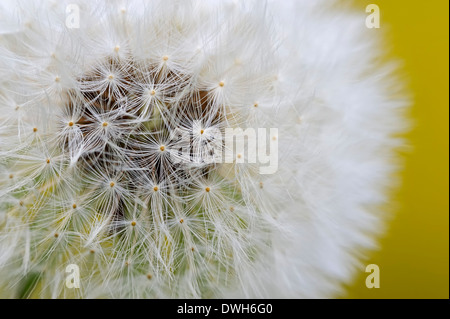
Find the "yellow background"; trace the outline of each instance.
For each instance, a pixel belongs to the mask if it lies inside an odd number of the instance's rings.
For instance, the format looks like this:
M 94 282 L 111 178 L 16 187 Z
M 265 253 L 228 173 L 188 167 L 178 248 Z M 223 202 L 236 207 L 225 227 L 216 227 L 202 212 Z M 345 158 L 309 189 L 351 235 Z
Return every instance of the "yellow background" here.
M 394 47 L 390 54 L 390 58 L 400 58 L 405 64 L 400 73 L 404 75 L 414 103 L 410 113 L 413 123 L 413 129 L 406 135 L 413 149 L 404 155 L 406 164 L 402 173 L 402 187 L 393 197 L 392 202 L 399 207 L 384 238 L 380 241 L 381 249 L 371 254 L 369 262 L 380 266 L 380 289 L 368 289 L 365 285 L 366 274 L 363 269 L 348 289 L 344 298 L 449 298 L 449 0 L 355 0 L 352 4 L 364 13 L 367 5 L 373 3 L 379 6 L 381 14 L 381 28 L 372 30 L 387 35 L 387 42 Z

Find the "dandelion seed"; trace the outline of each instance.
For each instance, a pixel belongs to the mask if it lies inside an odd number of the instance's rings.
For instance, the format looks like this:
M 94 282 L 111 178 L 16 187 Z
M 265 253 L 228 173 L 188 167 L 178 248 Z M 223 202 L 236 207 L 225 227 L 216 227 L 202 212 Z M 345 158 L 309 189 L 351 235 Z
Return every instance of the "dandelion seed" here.
M 365 35 L 358 16 L 316 1 L 254 1 L 226 1 L 199 1 L 157 0 L 112 1 L 76 1 L 84 13 L 79 29 L 60 27 L 66 12 L 66 1 L 23 0 L 0 2 L 0 17 L 9 17 L 0 26 L 0 170 L 3 174 L 0 196 L 0 296 L 19 296 L 35 270 L 41 274 L 30 289 L 29 296 L 44 298 L 221 298 L 232 297 L 267 298 L 330 297 L 356 274 L 349 265 L 356 265 L 364 247 L 373 247 L 383 214 L 372 214 L 372 207 L 386 199 L 380 186 L 389 181 L 396 140 L 403 126 L 397 83 L 391 81 L 388 66 L 372 64 L 381 61 L 372 43 Z M 254 147 L 249 135 L 244 150 L 237 148 L 227 161 L 209 161 L 209 156 L 224 153 L 231 147 L 222 138 L 224 131 L 249 128 L 259 137 L 266 128 L 276 128 Z M 84 267 L 80 273 L 83 289 L 66 290 L 61 270 L 69 261 Z M 277 171 L 263 176 L 259 173 L 277 159 Z M 238 163 L 254 154 L 263 155 L 256 163 Z

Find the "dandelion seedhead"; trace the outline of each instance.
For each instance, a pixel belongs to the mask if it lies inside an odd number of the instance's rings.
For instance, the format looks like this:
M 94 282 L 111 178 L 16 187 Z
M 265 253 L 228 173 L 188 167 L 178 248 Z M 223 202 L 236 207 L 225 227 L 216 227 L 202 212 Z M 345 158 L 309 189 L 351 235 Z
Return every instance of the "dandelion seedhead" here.
M 365 248 L 372 248 L 383 217 L 372 209 L 384 201 L 385 182 L 393 168 L 392 152 L 399 142 L 390 136 L 401 130 L 399 113 L 403 102 L 394 99 L 389 69 L 377 63 L 376 41 L 368 40 L 362 17 L 333 9 L 323 2 L 313 5 L 304 1 L 199 1 L 195 0 L 133 1 L 7 1 L 0 3 L 0 296 L 40 298 L 197 298 L 238 297 L 330 297 L 352 276 Z M 244 131 L 242 149 L 236 151 L 222 138 L 229 129 Z M 248 160 L 276 151 L 277 166 L 265 171 L 271 160 Z M 67 280 L 68 265 L 79 270 L 71 286 Z M 254 137 L 259 137 L 256 150 L 247 149 Z

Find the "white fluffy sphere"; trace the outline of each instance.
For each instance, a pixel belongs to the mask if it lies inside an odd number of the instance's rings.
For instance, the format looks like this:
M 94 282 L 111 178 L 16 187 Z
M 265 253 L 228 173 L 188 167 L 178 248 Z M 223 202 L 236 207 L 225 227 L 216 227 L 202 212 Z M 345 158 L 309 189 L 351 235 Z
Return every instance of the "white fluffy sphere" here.
M 365 26 L 365 16 L 338 9 L 323 1 L 228 1 L 172 0 L 96 1 L 2 0 L 0 4 L 0 297 L 119 298 L 332 297 L 351 279 L 365 250 L 375 247 L 375 236 L 382 230 L 385 214 L 380 211 L 395 164 L 394 150 L 401 142 L 393 136 L 404 128 L 400 112 L 404 105 L 389 67 L 380 63 L 381 45 Z M 269 133 L 258 141 L 258 155 L 264 146 L 277 153 L 276 162 L 265 163 L 248 163 L 254 152 L 234 154 L 231 161 L 207 161 L 212 149 L 226 149 L 217 137 L 230 128 Z M 80 272 L 79 289 L 66 286 L 67 266 L 76 265 Z

